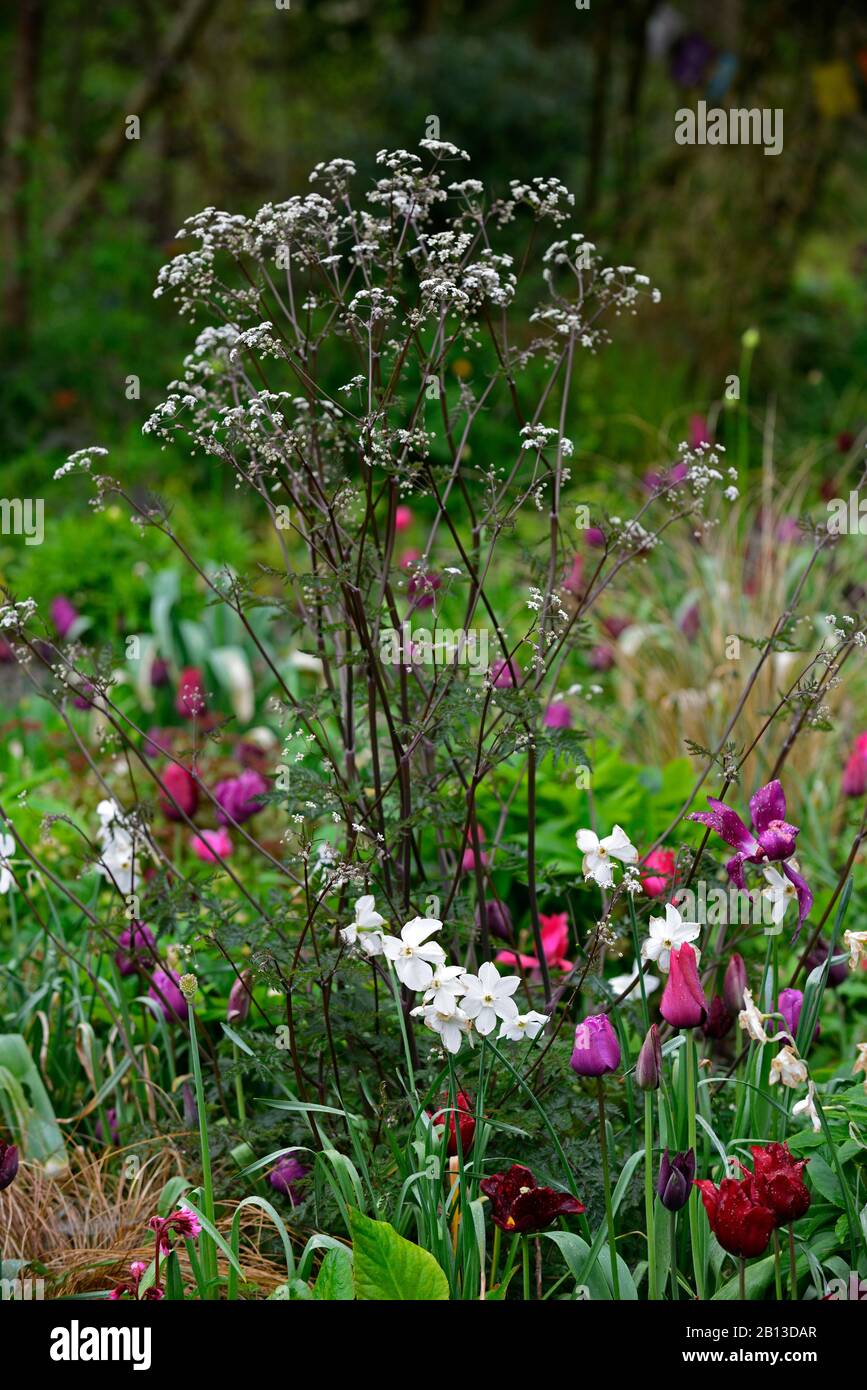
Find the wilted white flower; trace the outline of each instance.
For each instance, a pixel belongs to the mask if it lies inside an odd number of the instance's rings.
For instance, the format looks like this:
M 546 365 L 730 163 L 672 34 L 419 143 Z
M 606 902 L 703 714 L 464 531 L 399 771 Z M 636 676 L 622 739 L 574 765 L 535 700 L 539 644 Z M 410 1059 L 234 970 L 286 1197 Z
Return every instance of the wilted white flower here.
M 795 1088 L 804 1084 L 808 1081 L 808 1071 L 805 1063 L 797 1054 L 791 1045 L 787 1045 L 782 1047 L 772 1060 L 770 1070 L 769 1083 L 773 1085 L 780 1081 L 784 1086 Z

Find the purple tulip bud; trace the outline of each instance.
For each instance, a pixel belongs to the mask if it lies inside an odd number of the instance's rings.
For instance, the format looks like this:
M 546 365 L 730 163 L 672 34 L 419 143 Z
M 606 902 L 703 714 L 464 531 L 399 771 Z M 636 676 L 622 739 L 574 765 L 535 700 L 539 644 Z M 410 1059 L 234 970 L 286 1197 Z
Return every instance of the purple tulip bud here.
M 249 970 L 245 970 L 235 981 L 230 990 L 227 1013 L 227 1019 L 228 1023 L 239 1022 L 244 1022 L 248 1016 L 251 1002 L 250 985 L 253 973 Z
M 19 1164 L 19 1154 L 16 1146 L 0 1143 L 0 1191 L 11 1185 L 17 1175 Z
M 485 901 L 486 917 L 489 930 L 493 935 L 507 942 L 512 942 L 514 938 L 514 932 L 511 914 L 507 904 L 493 899 Z M 475 914 L 476 926 L 481 927 L 481 915 L 477 905 Z
M 787 1029 L 793 1040 L 796 1038 L 804 997 L 800 990 L 792 988 L 785 988 L 779 994 L 777 1006 L 778 1010 L 783 1016 Z M 820 1028 L 817 1023 L 814 1034 L 814 1039 L 819 1036 Z
M 830 967 L 827 983 L 829 988 L 837 988 L 849 978 L 848 964 L 845 960 L 841 963 Z M 820 942 L 814 948 L 805 961 L 806 968 L 809 972 L 824 964 L 827 959 L 829 951 L 827 946 Z
M 644 1091 L 659 1089 L 662 1066 L 662 1054 L 660 1034 L 657 1025 L 653 1024 L 648 1031 L 639 1053 L 635 1070 L 635 1081 L 638 1088 Z
M 615 1071 L 621 1063 L 621 1051 L 618 1039 L 607 1015 L 602 1014 L 588 1017 L 578 1024 L 575 1031 L 574 1044 L 570 1065 L 578 1075 L 596 1077 Z
M 734 1017 L 741 1012 L 744 1006 L 744 992 L 747 982 L 746 968 L 742 956 L 735 952 L 730 958 L 725 974 L 723 986 L 723 1002 L 728 1013 Z
M 696 1161 L 694 1151 L 690 1149 L 682 1153 L 676 1153 L 670 1157 L 667 1147 L 661 1161 L 656 1190 L 657 1194 L 664 1207 L 671 1212 L 677 1212 L 685 1206 L 689 1198 L 696 1169 Z

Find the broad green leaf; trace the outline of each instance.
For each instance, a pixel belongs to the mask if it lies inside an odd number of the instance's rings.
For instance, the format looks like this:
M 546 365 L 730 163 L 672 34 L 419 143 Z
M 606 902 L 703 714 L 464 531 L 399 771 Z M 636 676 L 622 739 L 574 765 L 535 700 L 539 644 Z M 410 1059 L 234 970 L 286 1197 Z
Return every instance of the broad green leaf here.
M 351 1252 L 345 1249 L 331 1249 L 326 1253 L 313 1288 L 313 1300 L 340 1301 L 351 1301 L 355 1298 Z
M 365 1216 L 355 1208 L 350 1208 L 350 1228 L 353 1244 L 353 1263 L 356 1298 L 368 1301 L 444 1301 L 450 1299 L 446 1275 L 431 1254 L 400 1236 L 389 1223 L 376 1221 Z

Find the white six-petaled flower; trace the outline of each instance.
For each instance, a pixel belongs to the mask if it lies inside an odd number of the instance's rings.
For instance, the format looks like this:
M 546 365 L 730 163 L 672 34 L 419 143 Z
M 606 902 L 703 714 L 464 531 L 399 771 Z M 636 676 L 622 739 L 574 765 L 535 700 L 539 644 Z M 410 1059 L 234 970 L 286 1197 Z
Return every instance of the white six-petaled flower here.
M 398 979 L 408 988 L 414 991 L 428 990 L 433 978 L 433 965 L 443 965 L 446 953 L 439 944 L 427 939 L 442 928 L 442 922 L 436 919 L 416 917 L 402 927 L 400 938 L 385 935 L 382 940 L 382 949 L 387 958 L 393 962 Z
M 441 1013 L 433 1004 L 424 1004 L 415 1008 L 411 1011 L 413 1015 L 422 1017 L 425 1025 L 440 1036 L 447 1051 L 454 1054 L 458 1052 L 465 1037 L 473 1046 L 472 1022 L 456 1004 L 453 1010 Z
M 457 1005 L 458 998 L 465 993 L 465 986 L 461 983 L 464 972 L 463 967 L 449 965 L 444 962 L 435 965 L 432 979 L 423 996 L 424 1004 L 431 1004 L 441 1013 L 447 1013 L 453 1010 Z
M 610 835 L 600 839 L 594 831 L 589 829 L 579 829 L 576 834 L 577 847 L 584 857 L 582 867 L 585 879 L 592 879 L 599 887 L 610 887 L 613 883 L 613 858 L 627 864 L 637 863 L 638 853 L 626 834 L 619 825 L 615 825 Z
M 701 930 L 699 923 L 684 922 L 678 909 L 671 904 L 665 904 L 665 918 L 651 916 L 649 920 L 649 936 L 642 945 L 642 962 L 653 960 L 662 972 L 667 974 L 670 970 L 671 950 L 696 940 Z M 696 964 L 700 958 L 698 950 L 696 950 Z
M 520 978 L 516 976 L 501 977 L 493 963 L 485 962 L 480 966 L 478 975 L 464 973 L 461 979 L 466 993 L 462 1001 L 462 1011 L 474 1022 L 476 1030 L 483 1037 L 493 1031 L 498 1019 L 502 1021 L 513 1021 L 518 1015 L 518 1008 L 511 997 L 520 985 Z
M 515 1042 L 520 1042 L 525 1038 L 533 1040 L 538 1036 L 549 1020 L 549 1016 L 532 1010 L 527 1013 L 511 1019 L 504 1020 L 501 1024 L 499 1038 Z
M 4 834 L 0 836 L 0 894 L 5 895 L 14 884 L 13 876 L 8 866 L 8 862 L 15 852 L 16 843 L 12 835 Z
M 778 870 L 769 865 L 764 868 L 764 876 L 769 886 L 762 890 L 762 897 L 772 903 L 771 917 L 774 925 L 780 925 L 789 906 L 793 901 L 797 906 L 797 891 L 795 885 Z M 792 867 L 797 870 L 797 861 L 791 860 Z
M 355 901 L 355 921 L 340 931 L 340 937 L 347 946 L 357 945 L 370 957 L 381 954 L 383 949 L 383 936 L 379 928 L 384 925 L 384 918 L 374 910 L 375 902 L 373 895 L 364 895 Z

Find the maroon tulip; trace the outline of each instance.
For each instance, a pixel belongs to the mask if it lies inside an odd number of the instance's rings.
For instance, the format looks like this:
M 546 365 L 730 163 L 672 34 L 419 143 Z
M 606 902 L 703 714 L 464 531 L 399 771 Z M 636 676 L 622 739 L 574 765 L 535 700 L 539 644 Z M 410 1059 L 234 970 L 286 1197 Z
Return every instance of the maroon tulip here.
M 744 1007 L 744 992 L 747 981 L 745 962 L 739 953 L 733 953 L 729 961 L 724 978 L 723 989 L 723 1001 L 728 1012 L 733 1016 L 737 1016 Z
M 473 1143 L 476 1125 L 472 1099 L 465 1093 L 458 1091 L 456 1097 L 456 1105 L 454 1109 L 449 1106 L 446 1097 L 446 1104 L 442 1109 L 429 1113 L 435 1125 L 442 1127 L 447 1114 L 449 1130 L 447 1144 L 447 1155 L 456 1156 L 458 1152 L 458 1135 L 460 1140 L 461 1154 L 467 1155 Z
M 524 1233 L 544 1230 L 561 1215 L 580 1214 L 585 1210 L 583 1204 L 570 1194 L 547 1187 L 539 1187 L 531 1171 L 520 1165 L 514 1165 L 507 1171 L 494 1174 L 480 1181 L 480 1190 L 490 1200 L 493 1221 L 502 1230 L 510 1234 Z
M 511 914 L 507 904 L 494 899 L 485 901 L 486 919 L 489 930 L 492 934 L 505 941 L 511 943 L 514 939 L 514 932 Z M 475 918 L 477 929 L 481 927 L 481 915 L 477 905 L 475 913 Z
M 685 1206 L 689 1198 L 695 1174 L 696 1163 L 695 1154 L 692 1149 L 669 1156 L 669 1151 L 666 1147 L 661 1163 L 656 1187 L 656 1191 L 663 1206 L 670 1212 L 677 1212 Z
M 133 974 L 142 967 L 149 967 L 155 962 L 156 942 L 152 930 L 143 922 L 133 921 L 130 926 L 122 931 L 118 940 L 118 949 L 115 956 L 115 961 L 120 974 L 125 977 Z
M 690 641 L 694 641 L 700 630 L 701 625 L 700 610 L 698 604 L 693 604 L 687 610 L 680 622 L 680 628 L 684 636 Z
M 838 964 L 830 966 L 827 982 L 828 988 L 836 988 L 843 984 L 849 977 L 849 971 L 847 961 L 845 960 Z M 828 957 L 829 949 L 826 944 L 819 942 L 811 951 L 805 962 L 806 968 L 810 972 L 825 963 Z
M 163 771 L 161 778 L 166 794 L 160 796 L 159 803 L 164 815 L 171 821 L 180 821 L 185 817 L 190 818 L 194 815 L 198 805 L 198 789 L 195 781 L 190 772 L 180 764 L 172 763 Z
M 206 703 L 203 679 L 203 675 L 200 669 L 196 667 L 187 667 L 182 670 L 179 681 L 175 702 L 176 711 L 182 718 L 191 718 L 200 717 L 206 711 Z
M 702 1025 L 708 1015 L 708 1005 L 698 976 L 695 953 L 689 942 L 670 951 L 670 972 L 660 1005 L 660 1013 L 673 1028 L 694 1028 Z
M 167 1021 L 171 1021 L 174 1017 L 182 1021 L 188 1017 L 188 1004 L 179 987 L 179 978 L 176 972 L 158 969 L 152 974 L 152 982 L 147 994 L 156 1001 Z
M 714 995 L 711 1000 L 707 1018 L 703 1026 L 703 1032 L 706 1037 L 715 1040 L 720 1040 L 726 1036 L 732 1028 L 734 1021 L 733 1017 L 726 1008 L 722 998 L 718 995 Z
M 694 1185 L 699 1188 L 711 1228 L 719 1243 L 728 1253 L 741 1258 L 751 1258 L 762 1254 L 766 1249 L 776 1222 L 774 1212 L 754 1196 L 753 1176 L 749 1174 L 740 1180 L 724 1178 L 718 1188 L 710 1180 L 696 1180 Z
M 17 1147 L 0 1142 L 0 1191 L 10 1186 L 18 1173 L 19 1163 L 19 1155 Z
M 616 1071 L 621 1062 L 621 1051 L 619 1042 L 607 1015 L 587 1016 L 575 1029 L 573 1052 L 570 1061 L 571 1068 L 580 1076 L 597 1077 Z
M 616 657 L 612 648 L 605 645 L 597 645 L 592 648 L 588 658 L 591 669 L 603 672 L 610 670 L 615 664 Z
M 811 1195 L 804 1183 L 803 1173 L 809 1159 L 795 1160 L 786 1143 L 771 1143 L 764 1147 L 750 1146 L 754 1161 L 753 1192 L 756 1200 L 773 1212 L 777 1226 L 786 1225 L 804 1215 L 810 1207 Z
M 428 609 L 433 606 L 435 593 L 441 586 L 442 581 L 440 576 L 433 572 L 421 572 L 414 575 L 409 581 L 407 588 L 407 593 L 412 603 L 412 611 Z

